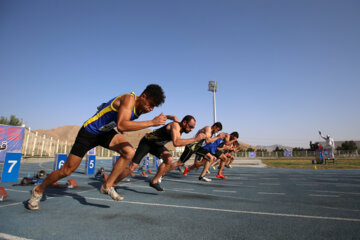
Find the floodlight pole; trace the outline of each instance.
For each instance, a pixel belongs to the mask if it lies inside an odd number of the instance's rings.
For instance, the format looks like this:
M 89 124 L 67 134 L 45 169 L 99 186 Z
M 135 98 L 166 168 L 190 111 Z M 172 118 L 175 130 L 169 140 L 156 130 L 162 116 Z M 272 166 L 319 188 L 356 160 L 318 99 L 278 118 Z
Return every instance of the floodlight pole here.
M 215 81 L 209 81 L 208 88 L 208 90 L 212 92 L 213 94 L 213 110 L 214 124 L 216 121 L 216 104 L 215 93 L 217 90 L 217 82 Z
M 213 110 L 214 124 L 216 121 L 216 105 L 215 92 L 215 88 L 213 91 Z

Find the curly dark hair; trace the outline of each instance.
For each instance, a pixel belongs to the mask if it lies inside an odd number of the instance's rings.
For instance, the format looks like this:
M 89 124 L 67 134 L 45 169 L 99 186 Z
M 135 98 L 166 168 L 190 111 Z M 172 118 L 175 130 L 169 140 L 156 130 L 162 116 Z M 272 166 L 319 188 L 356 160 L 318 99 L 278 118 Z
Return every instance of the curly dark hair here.
M 219 128 L 220 132 L 222 130 L 222 126 L 221 122 L 216 122 L 211 126 L 214 126 L 218 128 Z
M 164 103 L 166 97 L 163 90 L 159 85 L 155 84 L 151 84 L 146 87 L 146 89 L 141 93 L 147 95 L 147 97 L 152 99 L 156 105 L 157 106 L 158 106 Z
M 234 131 L 236 132 L 233 132 L 230 134 L 232 137 L 239 138 L 239 136 L 238 132 Z

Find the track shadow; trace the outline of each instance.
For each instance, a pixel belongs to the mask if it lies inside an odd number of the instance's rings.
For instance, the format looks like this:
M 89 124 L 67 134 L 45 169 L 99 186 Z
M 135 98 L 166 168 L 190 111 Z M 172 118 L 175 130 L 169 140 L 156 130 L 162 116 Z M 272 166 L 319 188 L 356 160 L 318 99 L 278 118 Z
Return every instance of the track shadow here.
M 149 195 L 158 195 L 158 193 L 152 193 L 141 191 L 136 190 L 132 188 L 130 188 L 126 186 L 117 186 L 116 189 L 121 189 L 134 192 L 137 193 Z
M 85 205 L 101 208 L 110 208 L 110 206 L 101 204 L 97 204 L 88 202 L 85 197 L 79 195 L 75 193 L 67 192 L 68 188 L 62 187 L 58 188 L 48 188 L 43 195 L 42 199 L 40 200 L 41 202 L 46 200 L 49 197 L 71 197 L 79 202 L 80 204 Z M 27 208 L 28 200 L 23 202 L 23 203 L 26 209 Z
M 141 191 L 139 191 L 127 186 L 118 186 L 114 189 L 118 190 L 118 189 L 130 191 L 137 193 L 151 195 L 157 195 L 156 193 L 152 193 Z M 100 182 L 93 182 L 87 183 L 97 189 L 101 189 L 100 188 L 102 184 L 102 182 L 98 181 Z M 147 180 L 146 182 L 148 182 Z

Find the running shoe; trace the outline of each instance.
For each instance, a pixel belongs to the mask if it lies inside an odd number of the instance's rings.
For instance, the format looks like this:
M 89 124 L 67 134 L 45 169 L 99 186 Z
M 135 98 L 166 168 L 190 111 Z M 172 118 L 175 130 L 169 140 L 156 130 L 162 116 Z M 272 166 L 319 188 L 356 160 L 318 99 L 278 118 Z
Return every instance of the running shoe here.
M 232 168 L 231 164 L 228 164 L 228 167 L 231 168 Z
M 28 201 L 28 205 L 27 205 L 30 210 L 38 210 L 39 208 L 39 203 L 42 198 L 42 194 L 39 194 L 35 192 L 35 190 L 37 186 L 35 186 L 32 190 L 32 194 L 30 199 Z
M 206 177 L 199 177 L 199 179 L 200 181 L 211 182 L 212 180 Z
M 221 175 L 217 174 L 216 178 L 217 176 L 217 178 L 226 179 L 228 177 L 225 177 L 222 173 Z
M 206 170 L 207 174 L 211 174 L 211 173 L 208 169 L 207 172 Z
M 215 166 L 212 166 L 213 170 L 217 169 L 215 167 Z
M 147 175 L 145 171 L 142 171 L 141 174 L 142 176 L 147 177 Z
M 154 183 L 150 182 L 149 185 L 150 186 L 154 188 L 158 191 L 164 191 L 163 187 L 162 189 L 159 183 L 152 184 Z
M 187 175 L 189 171 L 189 167 L 185 167 L 185 169 L 183 173 L 183 176 L 187 176 Z
M 102 184 L 100 189 L 100 193 L 104 194 L 108 194 L 112 199 L 116 201 L 120 201 L 123 200 L 123 197 L 119 195 L 116 191 L 114 187 L 110 187 L 109 189 L 105 189 Z

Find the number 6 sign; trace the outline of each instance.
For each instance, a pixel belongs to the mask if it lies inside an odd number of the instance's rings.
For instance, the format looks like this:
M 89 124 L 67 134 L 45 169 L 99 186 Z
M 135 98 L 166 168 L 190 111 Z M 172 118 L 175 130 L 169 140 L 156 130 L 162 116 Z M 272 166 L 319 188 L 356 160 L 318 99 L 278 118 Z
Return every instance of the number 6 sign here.
M 19 173 L 21 159 L 22 155 L 21 153 L 17 153 L 7 152 L 6 155 L 5 159 L 4 164 L 2 175 L 1 182 L 17 182 L 17 180 Z
M 54 161 L 54 165 L 53 169 L 56 170 L 60 169 L 64 164 L 67 158 L 67 154 L 56 154 L 55 157 Z

